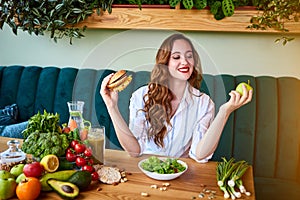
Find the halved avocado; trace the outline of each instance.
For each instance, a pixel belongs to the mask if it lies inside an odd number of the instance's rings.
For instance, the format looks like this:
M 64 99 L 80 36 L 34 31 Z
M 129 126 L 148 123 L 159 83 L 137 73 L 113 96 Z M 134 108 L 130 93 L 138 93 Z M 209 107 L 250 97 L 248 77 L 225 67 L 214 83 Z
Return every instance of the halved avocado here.
M 61 181 L 53 179 L 49 179 L 47 182 L 53 190 L 59 194 L 63 199 L 72 199 L 76 198 L 79 194 L 79 188 L 74 184 L 69 182 Z

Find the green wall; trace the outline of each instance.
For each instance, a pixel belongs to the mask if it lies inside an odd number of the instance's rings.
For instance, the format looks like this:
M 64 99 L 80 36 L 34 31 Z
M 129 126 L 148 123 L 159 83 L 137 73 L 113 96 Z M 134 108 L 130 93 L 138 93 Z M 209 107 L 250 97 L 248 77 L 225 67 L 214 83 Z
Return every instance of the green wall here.
M 117 69 L 122 68 L 136 70 L 144 69 L 151 70 L 155 59 L 155 54 L 163 39 L 172 33 L 172 31 L 154 30 L 114 30 L 92 29 L 85 32 L 85 37 L 81 39 L 74 39 L 73 45 L 70 45 L 68 39 L 59 40 L 57 44 L 49 38 L 49 35 L 41 36 L 30 35 L 26 33 L 19 31 L 18 36 L 14 35 L 8 26 L 4 26 L 3 30 L 0 30 L 0 42 L 1 46 L 0 61 L 0 65 L 13 65 L 17 64 L 24 65 L 53 66 L 65 67 L 66 66 L 72 66 L 80 68 L 112 68 Z M 183 32 L 192 39 L 201 56 L 204 72 L 213 74 L 224 73 L 237 75 L 242 74 L 255 75 L 290 76 L 300 78 L 300 35 L 292 35 L 296 39 L 285 46 L 280 45 L 273 42 L 281 34 L 259 33 L 236 33 L 214 32 Z

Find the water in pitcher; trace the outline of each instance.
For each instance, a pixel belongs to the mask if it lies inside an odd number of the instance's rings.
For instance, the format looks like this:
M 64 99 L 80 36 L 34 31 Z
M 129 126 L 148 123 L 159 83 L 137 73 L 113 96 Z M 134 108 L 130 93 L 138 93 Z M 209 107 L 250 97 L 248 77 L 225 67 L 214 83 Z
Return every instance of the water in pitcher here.
M 87 133 L 91 125 L 91 123 L 83 118 L 83 112 L 84 102 L 82 101 L 69 101 L 67 103 L 69 110 L 70 118 L 69 116 L 68 126 L 72 128 L 74 128 L 74 123 L 76 128 L 77 127 L 79 131 L 81 140 L 85 140 L 87 136 Z

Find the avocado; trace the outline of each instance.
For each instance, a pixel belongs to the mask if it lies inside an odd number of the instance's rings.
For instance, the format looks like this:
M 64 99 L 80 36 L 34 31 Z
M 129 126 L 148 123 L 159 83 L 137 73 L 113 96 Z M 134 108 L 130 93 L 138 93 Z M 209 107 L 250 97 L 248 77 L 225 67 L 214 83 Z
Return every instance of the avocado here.
M 62 181 L 66 181 L 77 171 L 75 170 L 62 170 L 64 171 L 59 171 L 51 173 L 47 173 L 40 178 L 40 180 L 42 187 L 41 191 L 51 191 L 52 189 L 47 183 L 48 179 L 54 179 Z
M 75 162 L 69 162 L 68 159 L 67 161 L 65 157 L 60 157 L 59 160 L 59 167 L 57 171 L 67 170 L 71 170 L 75 168 L 76 166 Z
M 63 199 L 72 199 L 76 198 L 79 194 L 79 188 L 74 184 L 69 182 L 56 180 L 54 179 L 49 179 L 47 182 L 53 190 L 59 194 Z
M 86 171 L 76 171 L 67 181 L 72 183 L 78 186 L 80 190 L 84 190 L 84 189 L 88 188 L 92 180 L 92 177 L 90 172 Z

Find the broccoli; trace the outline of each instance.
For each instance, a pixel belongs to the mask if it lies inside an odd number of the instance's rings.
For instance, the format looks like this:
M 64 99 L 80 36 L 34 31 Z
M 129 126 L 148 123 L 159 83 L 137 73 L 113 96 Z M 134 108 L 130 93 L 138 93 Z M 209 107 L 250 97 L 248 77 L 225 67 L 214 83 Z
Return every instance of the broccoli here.
M 67 135 L 54 132 L 42 133 L 34 132 L 36 133 L 31 133 L 27 139 L 23 142 L 22 149 L 25 153 L 31 154 L 38 160 L 39 160 L 43 157 L 49 154 L 53 154 L 58 156 L 59 157 L 64 155 L 65 151 L 68 147 L 70 142 L 69 141 L 67 137 Z

